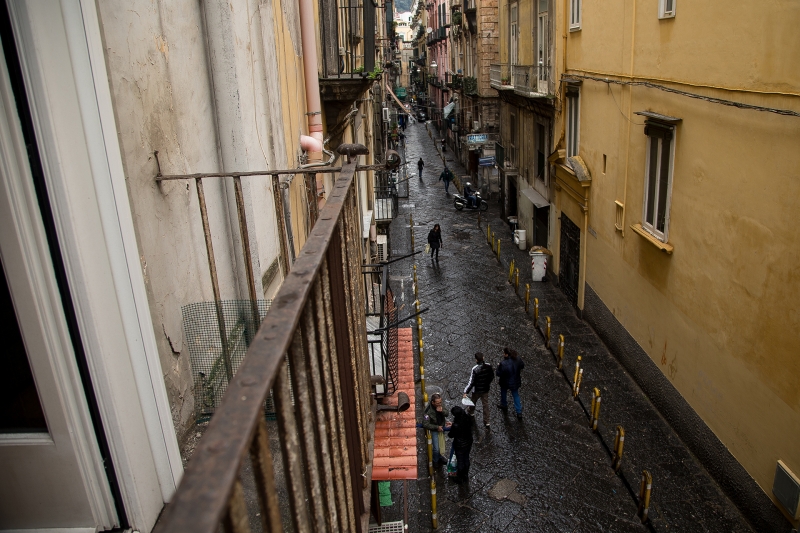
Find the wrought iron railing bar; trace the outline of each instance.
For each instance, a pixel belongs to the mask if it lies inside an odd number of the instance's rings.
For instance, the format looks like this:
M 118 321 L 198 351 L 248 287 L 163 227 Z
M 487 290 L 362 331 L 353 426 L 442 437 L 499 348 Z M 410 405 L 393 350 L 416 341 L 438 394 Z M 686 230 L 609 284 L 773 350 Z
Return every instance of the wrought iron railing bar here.
M 324 456 L 326 468 L 330 468 L 329 480 L 326 487 L 331 508 L 336 510 L 336 520 L 333 524 L 333 531 L 347 531 L 345 487 L 343 481 L 342 463 L 338 440 L 339 436 L 337 420 L 342 416 L 337 408 L 339 404 L 335 401 L 334 386 L 331 373 L 330 343 L 328 337 L 327 321 L 324 312 L 322 281 L 318 277 L 313 290 L 312 298 L 318 348 L 317 353 L 317 364 L 319 371 L 321 407 L 320 412 L 325 413 L 328 423 L 322 432 Z
M 273 170 L 262 170 L 242 172 L 217 172 L 203 173 L 160 175 L 155 176 L 155 181 L 165 181 L 208 178 L 241 177 L 266 176 L 275 176 L 301 174 L 336 173 L 344 172 L 346 165 L 339 167 L 334 167 L 328 166 L 322 167 L 300 168 Z M 357 165 L 355 171 L 379 171 L 386 170 L 386 163 L 379 163 L 368 165 Z
M 295 400 L 295 411 L 299 426 L 302 460 L 309 491 L 307 504 L 310 508 L 315 531 L 320 532 L 326 530 L 326 508 L 322 488 L 323 484 L 321 467 L 317 450 L 317 428 L 311 395 L 307 366 L 308 358 L 307 348 L 304 344 L 302 331 L 306 326 L 305 322 L 306 314 L 304 309 L 300 326 L 295 332 L 295 336 L 289 352 L 291 370 L 290 374 Z
M 341 460 L 336 462 L 340 467 L 344 489 L 347 527 L 342 530 L 355 532 L 355 511 L 353 501 L 353 489 L 349 473 L 344 467 L 350 463 L 345 426 L 345 420 L 341 409 L 343 405 L 339 368 L 332 308 L 329 266 L 329 261 L 327 256 L 322 264 L 320 279 L 321 281 L 323 311 L 328 341 L 330 363 L 326 368 L 330 375 L 329 381 L 334 397 L 334 403 L 329 407 L 337 410 L 338 416 L 333 418 L 332 430 L 336 433 L 334 455 L 338 454 Z
M 256 486 L 259 496 L 263 530 L 267 533 L 278 533 L 283 531 L 279 504 L 276 487 L 272 453 L 270 448 L 268 432 L 265 419 L 261 416 L 250 448 L 250 456 L 253 467 Z
M 282 456 L 291 515 L 295 531 L 311 531 L 311 519 L 307 505 L 306 489 L 302 461 L 301 445 L 289 388 L 289 372 L 288 365 L 284 359 L 283 364 L 279 367 L 273 390 L 278 392 L 274 396 L 279 431 Z
M 241 481 L 237 478 L 234 484 L 227 511 L 223 524 L 223 528 L 226 533 L 250 533 L 250 528 L 248 515 Z
M 174 497 L 162 516 L 156 531 L 191 531 L 195 533 L 215 533 L 224 514 L 242 459 L 247 452 L 259 417 L 263 416 L 263 404 L 278 373 L 278 368 L 283 367 L 284 357 L 300 318 L 301 312 L 311 290 L 311 281 L 317 274 L 341 215 L 348 193 L 351 188 L 356 165 L 354 157 L 346 164 L 332 191 L 292 270 L 286 278 L 249 349 L 236 377 L 229 383 L 227 393 L 193 455 L 192 460 Z M 275 396 L 276 403 L 280 403 L 281 392 Z M 290 399 L 287 384 L 285 392 Z
M 305 355 L 306 368 L 310 387 L 310 396 L 313 415 L 316 460 L 320 465 L 319 474 L 322 478 L 321 485 L 323 502 L 325 510 L 326 525 L 328 531 L 338 531 L 338 513 L 333 492 L 333 473 L 330 461 L 331 456 L 329 443 L 327 439 L 327 420 L 324 404 L 325 400 L 321 381 L 319 361 L 319 347 L 321 340 L 318 335 L 315 309 L 318 292 L 319 278 L 314 283 L 314 289 L 312 295 L 305 309 L 301 329 L 306 350 Z

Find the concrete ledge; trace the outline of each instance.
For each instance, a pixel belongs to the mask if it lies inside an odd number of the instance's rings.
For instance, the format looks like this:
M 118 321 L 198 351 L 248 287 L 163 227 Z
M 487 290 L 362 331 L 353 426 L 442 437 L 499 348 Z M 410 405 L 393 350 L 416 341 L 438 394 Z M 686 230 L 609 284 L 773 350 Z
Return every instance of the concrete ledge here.
M 583 318 L 591 325 L 613 354 L 638 384 L 649 399 L 711 475 L 723 491 L 739 509 L 757 532 L 790 532 L 792 527 L 768 496 L 697 414 L 636 341 L 618 321 L 590 286 L 586 284 Z

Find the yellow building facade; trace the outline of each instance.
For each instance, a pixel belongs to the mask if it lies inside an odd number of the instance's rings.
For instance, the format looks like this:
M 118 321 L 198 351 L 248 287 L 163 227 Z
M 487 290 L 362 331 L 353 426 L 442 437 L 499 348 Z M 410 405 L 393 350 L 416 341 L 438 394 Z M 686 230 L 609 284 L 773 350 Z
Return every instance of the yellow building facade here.
M 643 388 L 664 413 L 661 402 L 678 417 L 670 421 L 698 457 L 730 453 L 744 470 L 727 474 L 731 483 L 751 477 L 797 527 L 797 520 L 778 504 L 772 490 L 778 460 L 800 475 L 800 358 L 800 321 L 796 267 L 800 254 L 792 221 L 800 204 L 800 34 L 796 33 L 800 4 L 781 0 L 769 4 L 748 0 L 731 5 L 673 0 L 614 0 L 600 4 L 570 0 L 560 2 L 555 30 L 561 71 L 556 116 L 556 147 L 550 158 L 554 176 L 553 270 L 566 294 L 628 367 L 657 368 L 660 373 L 645 373 Z M 687 421 L 695 412 L 706 426 L 697 432 Z

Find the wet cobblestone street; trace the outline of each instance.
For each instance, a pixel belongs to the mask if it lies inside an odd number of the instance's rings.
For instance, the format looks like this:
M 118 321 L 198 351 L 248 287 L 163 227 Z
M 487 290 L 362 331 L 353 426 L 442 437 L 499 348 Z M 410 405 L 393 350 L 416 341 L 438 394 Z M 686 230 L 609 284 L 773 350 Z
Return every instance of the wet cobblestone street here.
M 523 419 L 505 415 L 497 406 L 500 391 L 495 379 L 490 396 L 491 432 L 480 427 L 483 419 L 480 403 L 476 413 L 477 427 L 469 484 L 457 485 L 445 480 L 443 468 L 436 473 L 439 531 L 470 532 L 639 532 L 751 532 L 751 528 L 586 323 L 578 318 L 564 294 L 550 282 L 531 282 L 529 254 L 514 247 L 509 226 L 500 219 L 496 194 L 479 224 L 477 211 L 457 211 L 438 178 L 444 166 L 428 130 L 437 138 L 433 125 L 415 124 L 406 127 L 406 158 L 414 172 L 420 156 L 425 163 L 422 179 L 414 175 L 409 181 L 409 197 L 400 199 L 399 215 L 390 226 L 390 242 L 393 258 L 411 253 L 409 215 L 413 214 L 416 250 L 423 250 L 428 232 L 436 222 L 441 224 L 443 244 L 437 263 L 423 253 L 390 264 L 390 283 L 396 295 L 400 318 L 414 312 L 413 265 L 417 266 L 421 307 L 430 309 L 423 314 L 426 383 L 429 396 L 434 388 L 442 390 L 446 412 L 459 403 L 474 362 L 473 353 L 480 351 L 495 368 L 506 345 L 517 350 L 525 362 L 521 390 Z M 383 508 L 383 520 L 403 520 L 407 514 L 408 532 L 431 531 L 430 485 L 424 432 L 418 431 L 419 480 L 409 483 L 405 502 L 402 482 L 391 482 L 393 506 Z M 577 356 L 581 354 L 584 371 L 580 402 L 573 400 L 570 383 L 556 367 L 555 359 L 534 326 L 532 309 L 526 313 L 523 298 L 525 283 L 531 283 L 531 300 L 539 298 L 541 319 L 551 317 L 554 338 L 565 335 L 564 369 L 570 380 Z M 654 476 L 649 527 L 639 523 L 636 497 L 643 468 Z M 610 454 L 616 425 L 623 425 L 626 436 L 621 477 L 613 472 Z M 588 410 L 594 386 L 602 391 L 601 427 L 596 435 L 589 427 Z M 502 241 L 500 262 L 486 241 L 487 222 Z M 519 295 L 507 279 L 511 258 L 521 270 Z M 457 176 L 466 173 L 449 149 L 444 155 Z M 422 395 L 417 382 L 417 419 L 422 418 Z

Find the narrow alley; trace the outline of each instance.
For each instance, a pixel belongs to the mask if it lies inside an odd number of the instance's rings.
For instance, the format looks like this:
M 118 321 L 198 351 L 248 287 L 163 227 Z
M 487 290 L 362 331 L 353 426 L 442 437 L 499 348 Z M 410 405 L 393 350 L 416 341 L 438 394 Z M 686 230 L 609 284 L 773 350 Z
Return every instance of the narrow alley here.
M 500 220 L 496 196 L 489 200 L 490 209 L 479 220 L 476 211 L 456 211 L 437 178 L 444 167 L 429 132 L 438 137 L 432 124 L 415 123 L 406 128 L 406 158 L 413 165 L 420 157 L 426 162 L 422 177 L 411 177 L 409 197 L 400 201 L 400 213 L 391 226 L 392 256 L 399 257 L 411 252 L 409 217 L 413 213 L 415 248 L 420 251 L 433 224 L 441 223 L 443 244 L 437 263 L 423 253 L 391 264 L 390 281 L 403 317 L 413 309 L 413 265 L 417 270 L 421 305 L 430 309 L 423 316 L 426 392 L 443 391 L 445 412 L 459 403 L 477 352 L 483 352 L 494 368 L 501 359 L 504 345 L 516 349 L 525 361 L 521 390 L 523 418 L 506 415 L 497 407 L 499 388 L 495 379 L 490 396 L 491 431 L 477 430 L 468 485 L 457 485 L 446 480 L 443 468 L 436 475 L 439 531 L 476 532 L 574 532 L 625 531 L 740 532 L 753 531 L 587 324 L 577 317 L 565 296 L 552 283 L 532 282 L 528 255 L 513 246 L 510 228 Z M 424 432 L 418 429 L 418 480 L 409 484 L 406 500 L 401 482 L 392 483 L 393 506 L 384 508 L 384 520 L 405 520 L 409 531 L 431 531 L 431 500 Z M 531 283 L 531 297 L 540 301 L 540 317 L 550 316 L 554 337 L 565 336 L 564 377 L 534 326 L 532 309 L 527 314 L 522 296 L 525 283 Z M 641 473 L 645 469 L 652 474 L 653 484 L 649 526 L 641 525 L 636 513 Z M 620 476 L 610 466 L 616 425 L 624 426 L 626 437 Z M 601 389 L 603 400 L 598 434 L 590 430 L 587 411 L 594 387 Z M 579 403 L 572 398 L 570 379 L 577 355 L 582 355 L 583 377 Z M 487 222 L 502 241 L 500 262 L 493 253 L 486 240 Z M 507 279 L 511 258 L 521 270 L 519 295 Z M 421 420 L 424 407 L 418 381 L 417 386 L 417 418 Z M 459 175 L 465 172 L 446 151 L 447 164 Z M 476 418 L 482 420 L 481 405 L 477 407 Z

